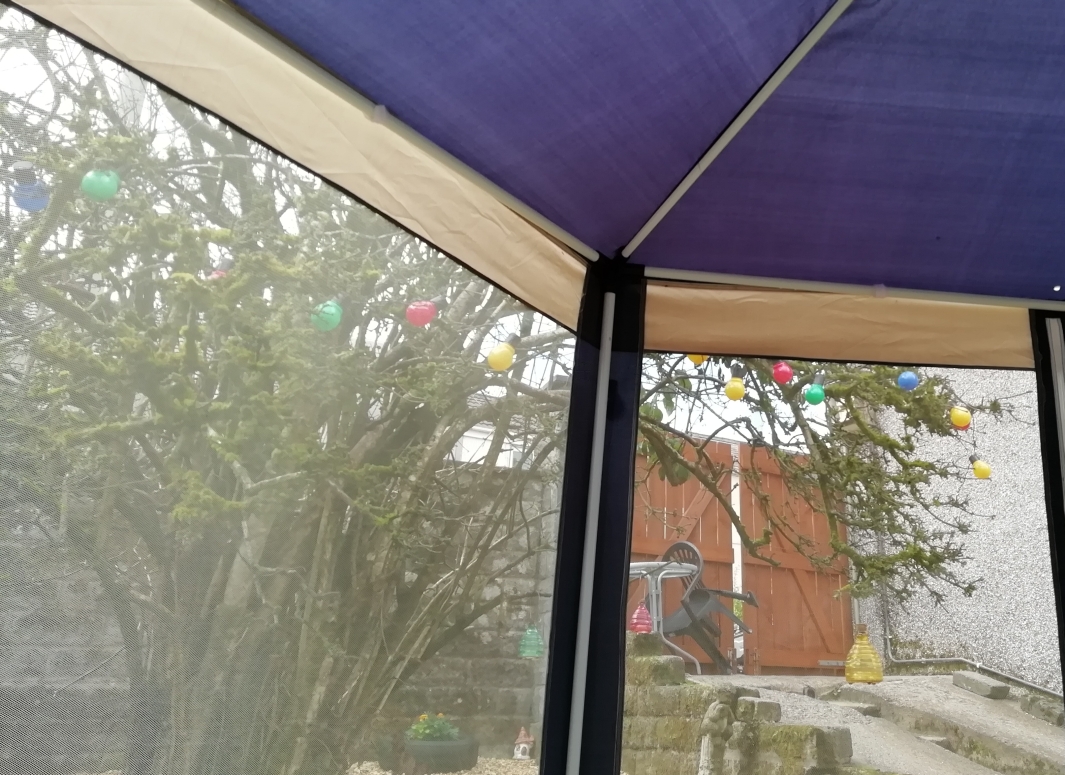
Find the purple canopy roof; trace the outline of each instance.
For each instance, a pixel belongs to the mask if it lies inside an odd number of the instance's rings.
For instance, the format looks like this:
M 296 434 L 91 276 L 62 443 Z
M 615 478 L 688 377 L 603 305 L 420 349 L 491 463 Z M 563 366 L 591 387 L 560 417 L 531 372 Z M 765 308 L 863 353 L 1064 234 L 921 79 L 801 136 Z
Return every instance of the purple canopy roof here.
M 1065 225 L 1065 52 L 1065 4 L 1051 0 L 856 0 L 635 251 L 630 260 L 650 267 L 1065 301 Z M 410 2 L 319 0 L 238 0 L 238 5 L 316 62 L 548 219 L 607 256 L 616 257 L 830 7 L 830 0 L 662 0 L 654 2 L 414 0 Z

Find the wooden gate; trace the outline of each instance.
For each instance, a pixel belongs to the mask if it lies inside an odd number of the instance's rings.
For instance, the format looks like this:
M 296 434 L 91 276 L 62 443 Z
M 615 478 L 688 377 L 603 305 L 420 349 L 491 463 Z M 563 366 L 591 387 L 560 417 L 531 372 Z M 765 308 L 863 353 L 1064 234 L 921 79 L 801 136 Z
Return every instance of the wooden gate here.
M 745 608 L 745 622 L 754 631 L 743 640 L 750 672 L 796 674 L 841 673 L 851 639 L 852 628 L 850 596 L 841 590 L 848 582 L 846 562 L 840 561 L 828 568 L 815 568 L 810 561 L 776 533 L 769 546 L 759 553 L 775 561 L 776 565 L 752 557 L 745 552 L 743 558 L 744 589 L 754 593 L 760 604 L 758 608 Z M 759 469 L 761 492 L 768 497 L 769 513 L 780 514 L 802 539 L 810 541 L 809 554 L 825 556 L 830 553 L 827 518 L 815 511 L 803 500 L 787 492 L 777 464 L 763 451 L 741 446 L 741 469 Z M 744 480 L 741 484 L 741 515 L 748 535 L 761 535 L 765 524 L 764 512 L 757 502 L 756 495 Z
M 708 587 L 731 589 L 733 557 L 731 526 L 727 513 L 714 497 L 698 482 L 691 478 L 682 485 L 674 486 L 659 478 L 657 471 L 648 473 L 645 458 L 638 456 L 637 460 L 631 553 L 633 561 L 658 559 L 669 546 L 678 541 L 688 541 L 697 546 L 704 560 L 703 581 Z M 667 614 L 679 609 L 683 588 L 681 580 L 667 580 L 663 586 L 663 609 Z M 731 465 L 731 447 L 726 444 L 711 443 L 706 451 L 714 461 L 724 463 L 726 472 Z M 673 639 L 680 647 L 707 665 L 711 658 L 689 637 Z M 720 649 L 724 655 L 733 648 L 732 625 L 719 616 L 716 621 L 722 632 Z M 629 589 L 628 612 L 630 616 L 636 605 L 646 594 L 646 583 L 633 581 Z M 730 476 L 727 472 L 721 485 L 728 490 Z
M 743 606 L 743 620 L 754 631 L 744 637 L 745 669 L 752 673 L 841 674 L 852 631 L 850 596 L 840 590 L 848 581 L 844 561 L 827 568 L 816 568 L 787 542 L 777 537 L 761 552 L 778 565 L 753 558 L 743 551 L 743 589 L 755 593 L 760 607 Z M 703 583 L 711 587 L 732 589 L 733 554 L 731 522 L 723 506 L 693 477 L 678 487 L 660 479 L 657 472 L 647 473 L 645 459 L 638 457 L 631 552 L 633 561 L 656 559 L 675 541 L 685 540 L 697 545 L 704 559 Z M 828 552 L 828 526 L 826 518 L 787 492 L 775 462 L 763 451 L 739 445 L 740 467 L 745 471 L 756 465 L 760 473 L 761 487 L 772 513 L 781 514 L 803 539 L 809 540 L 814 554 Z M 743 476 L 739 494 L 740 515 L 749 535 L 760 536 L 766 520 L 756 497 Z M 732 448 L 730 444 L 710 443 L 706 453 L 726 471 L 718 485 L 723 493 L 731 493 Z M 682 583 L 671 579 L 664 584 L 664 610 L 668 613 L 679 608 Z M 723 632 L 720 648 L 726 655 L 733 647 L 732 624 L 720 616 L 716 622 Z M 675 639 L 678 645 L 708 665 L 710 659 L 688 638 Z M 629 614 L 647 592 L 643 584 L 630 584 Z

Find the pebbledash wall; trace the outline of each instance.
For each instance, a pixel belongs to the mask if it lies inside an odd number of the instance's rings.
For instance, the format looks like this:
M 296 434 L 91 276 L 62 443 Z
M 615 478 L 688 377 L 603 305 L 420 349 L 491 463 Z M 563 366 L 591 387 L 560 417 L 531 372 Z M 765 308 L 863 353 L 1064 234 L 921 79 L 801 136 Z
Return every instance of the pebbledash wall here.
M 1012 407 L 1014 413 L 997 419 L 981 414 L 974 421 L 972 431 L 962 437 L 975 442 L 975 452 L 992 466 L 991 480 L 936 483 L 932 496 L 965 494 L 974 513 L 972 533 L 964 538 L 969 561 L 964 569 L 967 576 L 979 579 L 977 591 L 968 599 L 959 591 L 943 587 L 945 601 L 937 606 L 929 594 L 915 596 L 905 607 L 888 603 L 888 620 L 896 657 L 964 657 L 1060 692 L 1062 685 L 1057 616 L 1052 583 L 1034 373 L 1021 371 L 961 370 L 925 370 L 950 379 L 961 399 L 975 405 L 997 399 Z M 876 643 L 883 645 L 884 627 L 880 600 L 873 598 L 859 601 L 856 621 L 868 623 Z M 973 450 L 949 439 L 926 442 L 928 454 L 951 457 L 965 470 Z

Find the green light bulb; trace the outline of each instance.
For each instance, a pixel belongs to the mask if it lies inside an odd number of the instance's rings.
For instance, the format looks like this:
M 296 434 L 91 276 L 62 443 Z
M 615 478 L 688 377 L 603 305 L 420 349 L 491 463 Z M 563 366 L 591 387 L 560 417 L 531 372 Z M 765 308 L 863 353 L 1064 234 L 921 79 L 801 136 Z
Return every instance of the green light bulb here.
M 84 175 L 80 185 L 81 189 L 90 199 L 100 202 L 109 200 L 116 196 L 120 185 L 120 178 L 116 172 L 109 170 L 91 170 Z
M 815 383 L 808 386 L 805 391 L 804 396 L 807 403 L 811 405 L 817 405 L 822 403 L 825 399 L 825 392 L 823 386 Z
M 315 329 L 322 332 L 327 332 L 336 328 L 341 322 L 343 311 L 339 303 L 334 300 L 330 300 L 318 305 L 311 314 L 311 322 Z

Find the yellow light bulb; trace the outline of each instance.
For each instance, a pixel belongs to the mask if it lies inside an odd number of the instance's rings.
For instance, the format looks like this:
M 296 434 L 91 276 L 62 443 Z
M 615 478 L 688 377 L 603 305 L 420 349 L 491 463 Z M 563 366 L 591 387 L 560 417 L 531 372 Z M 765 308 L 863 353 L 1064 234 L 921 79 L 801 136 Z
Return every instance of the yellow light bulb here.
M 510 343 L 501 343 L 493 348 L 489 353 L 486 360 L 490 368 L 496 371 L 504 371 L 510 368 L 513 364 L 515 357 L 515 349 Z
M 732 377 L 726 384 L 724 390 L 725 394 L 730 400 L 737 401 L 743 398 L 746 391 L 742 379 L 738 377 Z
M 955 428 L 963 430 L 968 428 L 971 423 L 972 416 L 970 411 L 962 407 L 954 406 L 950 411 L 950 419 L 952 424 Z
M 698 366 L 705 362 L 709 357 L 705 355 L 693 354 L 688 354 L 686 357 L 696 366 Z

